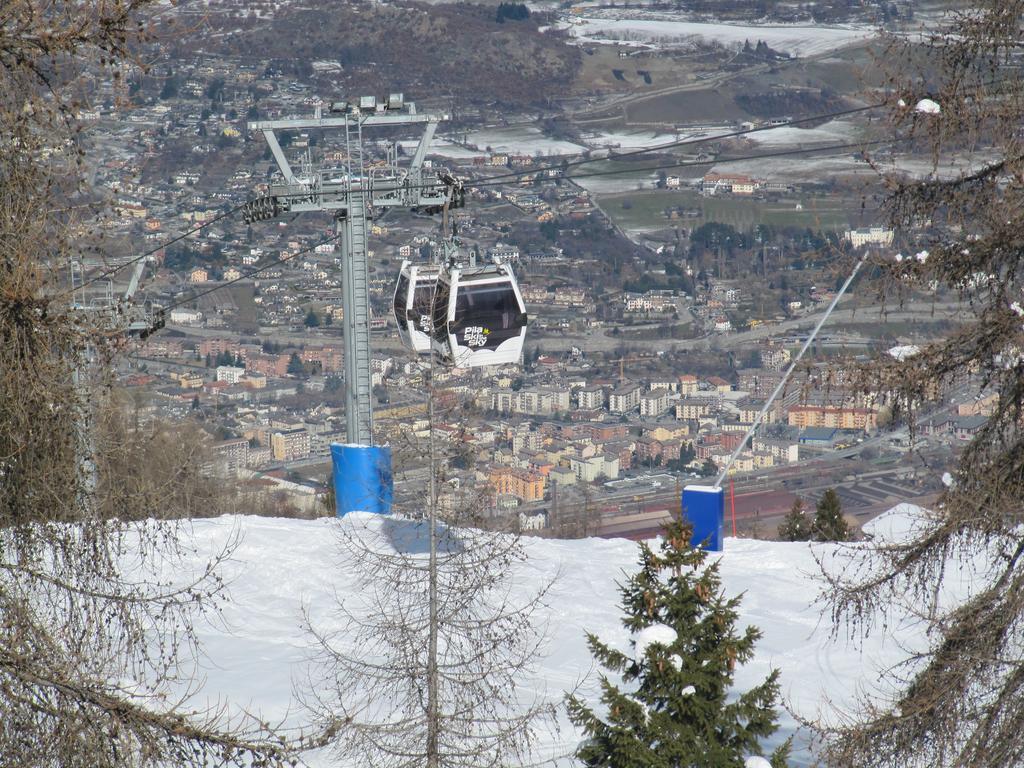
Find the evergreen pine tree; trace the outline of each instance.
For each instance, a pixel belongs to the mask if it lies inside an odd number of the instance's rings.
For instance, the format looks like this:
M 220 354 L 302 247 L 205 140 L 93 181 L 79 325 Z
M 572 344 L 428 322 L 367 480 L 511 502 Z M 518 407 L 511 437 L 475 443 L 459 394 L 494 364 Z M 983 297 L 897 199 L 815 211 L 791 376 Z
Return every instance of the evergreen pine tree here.
M 634 655 L 611 648 L 592 634 L 587 634 L 591 653 L 602 666 L 621 677 L 621 686 L 601 675 L 601 702 L 607 711 L 606 720 L 575 695 L 568 696 L 569 718 L 589 736 L 576 754 L 586 765 L 613 768 L 674 768 L 678 766 L 701 766 L 705 768 L 742 768 L 746 756 L 761 754 L 760 741 L 777 731 L 775 705 L 779 693 L 777 669 L 758 686 L 729 701 L 735 666 L 749 661 L 761 632 L 750 626 L 740 635 L 734 629 L 740 597 L 727 599 L 722 592 L 717 562 L 706 566 L 706 552 L 689 547 L 690 530 L 676 522 L 669 527 L 657 554 L 646 544 L 641 544 L 640 570 L 622 586 L 623 623 L 633 634 Z M 772 754 L 771 766 L 784 767 L 789 750 L 789 740 Z
M 817 503 L 812 533 L 813 538 L 818 541 L 845 541 L 849 539 L 850 534 L 848 526 L 842 514 L 840 499 L 833 488 L 829 488 Z
M 294 376 L 300 376 L 305 374 L 305 367 L 297 352 L 293 352 L 289 360 L 287 368 L 287 373 Z
M 798 541 L 807 541 L 811 539 L 813 533 L 811 520 L 807 516 L 803 500 L 797 497 L 778 530 L 778 535 L 781 540 L 793 542 Z

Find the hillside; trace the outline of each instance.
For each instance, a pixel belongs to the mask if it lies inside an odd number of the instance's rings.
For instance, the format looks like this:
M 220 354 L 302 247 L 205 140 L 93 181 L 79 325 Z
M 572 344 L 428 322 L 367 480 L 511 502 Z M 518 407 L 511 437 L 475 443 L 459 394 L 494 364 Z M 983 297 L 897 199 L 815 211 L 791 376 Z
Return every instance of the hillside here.
M 455 97 L 462 102 L 510 106 L 542 103 L 564 91 L 579 65 L 580 53 L 557 32 L 541 33 L 538 18 L 497 20 L 496 8 L 469 4 L 429 5 L 414 3 L 372 4 L 314 2 L 281 6 L 270 19 L 230 13 L 212 14 L 206 21 L 202 47 L 224 55 L 248 55 L 259 50 L 261 57 L 289 62 L 339 62 L 341 69 L 321 76 L 317 93 L 341 95 L 402 91 L 424 97 Z
M 238 532 L 242 541 L 227 569 L 231 598 L 216 621 L 200 631 L 209 658 L 199 672 L 207 681 L 200 697 L 257 712 L 270 721 L 302 722 L 302 715 L 292 697 L 293 681 L 304 680 L 310 639 L 299 628 L 302 608 L 308 606 L 315 624 L 329 631 L 333 627 L 332 604 L 353 588 L 335 579 L 339 551 L 335 539 L 340 527 L 367 524 L 395 541 L 415 542 L 417 524 L 367 516 L 351 516 L 343 520 L 302 521 L 248 517 L 227 517 L 194 521 L 195 567 Z M 900 658 L 900 649 L 921 644 L 920 629 L 909 623 L 890 622 L 886 631 L 874 633 L 861 649 L 829 637 L 830 626 L 814 603 L 820 590 L 815 554 L 829 561 L 835 546 L 779 543 L 727 538 L 721 569 L 727 593 L 744 593 L 740 625 L 755 624 L 764 632 L 754 661 L 738 670 L 738 686 L 756 685 L 773 666 L 780 667 L 783 699 L 799 713 L 813 717 L 826 696 L 835 703 L 850 703 L 856 687 L 876 684 L 878 670 Z M 512 584 L 527 594 L 538 584 L 559 575 L 541 619 L 548 625 L 549 645 L 536 677 L 522 684 L 524 698 L 536 690 L 554 702 L 592 670 L 583 635 L 585 628 L 626 649 L 630 641 L 619 623 L 617 578 L 635 568 L 636 546 L 627 540 L 562 540 L 526 539 L 530 561 L 512 575 Z M 545 754 L 553 757 L 572 749 L 580 737 L 567 721 L 542 743 Z M 904 506 L 868 526 L 875 531 L 904 527 L 916 508 Z M 783 711 L 780 718 L 786 735 L 795 729 L 793 718 Z M 326 757 L 306 756 L 309 766 L 328 766 Z M 793 764 L 807 764 L 807 752 L 799 748 Z M 582 689 L 592 695 L 597 683 L 591 676 Z

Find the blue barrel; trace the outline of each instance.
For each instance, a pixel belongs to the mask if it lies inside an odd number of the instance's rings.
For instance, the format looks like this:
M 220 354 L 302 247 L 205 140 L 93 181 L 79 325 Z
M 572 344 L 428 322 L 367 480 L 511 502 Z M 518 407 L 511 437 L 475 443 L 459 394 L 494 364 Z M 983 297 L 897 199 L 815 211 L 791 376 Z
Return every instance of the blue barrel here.
M 720 552 L 723 548 L 724 492 L 722 488 L 713 486 L 689 485 L 684 487 L 681 502 L 683 519 L 692 526 L 691 547 L 703 547 L 710 551 Z
M 351 512 L 368 512 L 382 514 L 390 514 L 393 495 L 393 485 L 391 467 L 391 452 L 389 447 L 368 446 L 333 443 L 331 449 L 337 516 L 341 517 Z

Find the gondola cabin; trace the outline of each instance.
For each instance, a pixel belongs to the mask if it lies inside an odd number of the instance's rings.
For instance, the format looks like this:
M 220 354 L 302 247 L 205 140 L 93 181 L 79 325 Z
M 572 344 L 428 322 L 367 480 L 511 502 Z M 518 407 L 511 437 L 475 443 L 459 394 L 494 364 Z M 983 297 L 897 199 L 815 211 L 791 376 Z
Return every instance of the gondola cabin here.
M 521 360 L 527 325 L 525 306 L 513 271 L 508 264 L 493 264 L 477 267 L 450 267 L 442 270 L 438 277 L 433 302 L 433 348 L 446 364 L 461 367 L 516 364 Z
M 394 298 L 394 312 L 401 341 L 405 347 L 421 354 L 429 354 L 431 346 L 432 318 L 432 300 L 439 267 L 434 265 L 413 265 L 407 259 L 402 264 Z

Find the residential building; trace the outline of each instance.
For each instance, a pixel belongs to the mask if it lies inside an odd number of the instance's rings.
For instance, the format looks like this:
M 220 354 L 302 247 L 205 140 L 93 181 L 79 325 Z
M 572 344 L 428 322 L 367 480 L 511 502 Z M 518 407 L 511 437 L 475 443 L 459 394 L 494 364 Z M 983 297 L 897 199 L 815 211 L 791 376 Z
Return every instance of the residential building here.
M 753 398 L 767 399 L 781 380 L 783 375 L 782 371 L 768 370 L 761 368 L 741 369 L 738 373 L 738 390 L 749 393 Z
M 637 383 L 630 385 L 625 385 L 611 392 L 609 396 L 609 411 L 613 413 L 622 414 L 628 413 L 638 408 L 640 404 L 641 388 Z
M 825 427 L 839 429 L 871 431 L 877 427 L 877 411 L 873 409 L 863 408 L 817 405 L 799 405 L 790 407 L 788 414 L 788 425 L 804 428 L 809 427 Z
M 663 447 L 662 442 L 650 437 L 645 436 L 637 439 L 635 446 L 636 459 L 639 465 L 650 462 L 654 460 L 662 455 Z
M 518 516 L 519 520 L 519 527 L 520 531 L 537 531 L 542 530 L 547 527 L 547 513 L 542 511 L 530 514 L 523 512 L 519 512 Z
M 244 438 L 238 438 L 221 441 L 213 444 L 211 451 L 214 460 L 224 472 L 235 474 L 240 469 L 246 467 L 249 461 L 249 441 Z
M 999 396 L 995 391 L 976 395 L 965 401 L 957 403 L 957 415 L 962 417 L 965 416 L 990 416 L 998 404 Z
M 570 459 L 570 467 L 580 482 L 594 482 L 600 479 L 617 479 L 619 472 L 618 456 L 596 455 L 588 458 L 578 458 L 574 457 Z
M 789 441 L 755 436 L 752 440 L 751 446 L 755 452 L 766 452 L 771 454 L 774 458 L 776 464 L 781 463 L 794 463 L 798 460 L 799 454 L 798 444 Z
M 198 325 L 201 321 L 203 316 L 201 312 L 193 309 L 183 308 L 179 307 L 171 310 L 169 317 L 170 323 L 181 325 Z
M 622 424 L 604 424 L 591 422 L 586 424 L 581 424 L 579 432 L 580 436 L 595 442 L 601 442 L 625 438 L 628 433 L 628 429 L 626 425 Z
M 641 416 L 656 418 L 661 416 L 669 410 L 669 392 L 665 389 L 658 389 L 641 395 L 639 404 Z
M 488 481 L 497 495 L 510 495 L 519 498 L 524 502 L 541 501 L 544 497 L 546 478 L 541 473 L 523 469 L 505 466 L 491 467 L 488 476 Z
M 717 400 L 707 397 L 686 396 L 679 400 L 675 405 L 676 418 L 682 420 L 695 420 L 708 415 L 717 407 Z
M 882 245 L 886 246 L 892 243 L 894 236 L 894 231 L 880 227 L 872 227 L 868 228 L 854 229 L 845 232 L 845 238 L 856 248 L 866 245 Z
M 724 394 L 732 391 L 732 386 L 730 382 L 718 376 L 710 376 L 706 381 L 708 385 L 712 388 L 712 390 L 720 394 Z
M 577 401 L 578 409 L 589 410 L 604 408 L 604 389 L 599 386 L 593 386 L 580 389 L 576 391 Z
M 271 449 L 274 460 L 281 461 L 291 461 L 308 458 L 311 450 L 311 442 L 309 433 L 303 428 L 295 428 L 271 433 Z
M 190 372 L 179 374 L 178 377 L 179 386 L 185 389 L 197 389 L 202 388 L 204 381 L 203 377 L 199 374 L 191 371 Z
M 952 423 L 952 433 L 955 438 L 959 440 L 969 440 L 976 436 L 987 422 L 989 417 L 985 415 L 973 415 L 955 418 Z
M 549 479 L 554 486 L 560 486 L 574 485 L 577 481 L 576 473 L 572 469 L 560 466 L 553 468 L 549 474 Z
M 506 389 L 497 389 L 492 392 L 490 398 L 490 408 L 501 413 L 521 413 L 529 415 L 549 415 L 563 412 L 569 409 L 570 398 L 569 392 L 564 389 L 540 387 L 538 388 L 527 388 L 517 391 Z
M 791 357 L 790 351 L 781 345 L 768 342 L 759 348 L 759 355 L 762 367 L 772 371 L 779 371 L 789 364 Z
M 308 365 L 318 366 L 322 372 L 327 373 L 340 372 L 343 368 L 343 348 L 339 345 L 327 345 L 320 347 L 308 347 L 299 353 L 301 361 Z
M 753 398 L 743 398 L 735 404 L 739 411 L 738 420 L 740 424 L 746 425 L 753 424 L 758 415 L 764 407 L 765 401 Z M 774 407 L 768 409 L 763 418 L 762 423 L 769 424 L 777 422 L 777 413 Z
M 685 396 L 697 393 L 699 389 L 699 380 L 697 376 L 686 374 L 678 376 L 679 388 L 679 392 Z
M 701 182 L 701 195 L 710 196 L 720 194 L 730 194 L 748 196 L 753 194 L 761 185 L 760 181 L 744 175 L 733 175 L 710 172 L 704 176 Z
M 238 384 L 245 375 L 246 371 L 244 367 L 229 366 L 223 365 L 216 368 L 216 381 L 222 381 L 232 385 Z

